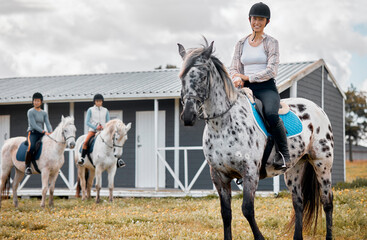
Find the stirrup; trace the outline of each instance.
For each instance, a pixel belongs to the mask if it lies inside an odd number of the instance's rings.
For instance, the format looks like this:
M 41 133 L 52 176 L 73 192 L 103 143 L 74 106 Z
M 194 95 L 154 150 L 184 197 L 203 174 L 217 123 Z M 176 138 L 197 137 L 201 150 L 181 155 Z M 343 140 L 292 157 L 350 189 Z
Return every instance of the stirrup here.
M 32 171 L 30 167 L 26 167 L 25 171 L 25 175 L 32 175 Z
M 282 153 L 280 151 L 275 154 L 280 154 L 281 158 L 283 162 L 282 165 L 278 163 L 275 162 L 276 158 L 274 158 L 273 163 L 273 165 L 275 170 L 286 170 L 287 168 L 286 162 L 284 157 Z
M 117 168 L 121 168 L 126 166 L 125 162 L 121 159 L 118 159 L 117 162 Z
M 85 161 L 84 162 L 84 158 L 80 158 L 77 163 L 78 163 L 79 166 L 83 166 Z

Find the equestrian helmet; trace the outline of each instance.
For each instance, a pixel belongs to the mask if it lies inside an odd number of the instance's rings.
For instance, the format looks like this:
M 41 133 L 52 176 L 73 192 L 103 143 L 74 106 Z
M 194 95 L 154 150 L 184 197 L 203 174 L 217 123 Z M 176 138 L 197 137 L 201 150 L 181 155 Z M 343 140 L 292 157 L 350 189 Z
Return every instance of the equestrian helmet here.
M 270 8 L 265 4 L 261 2 L 254 4 L 251 8 L 249 12 L 249 17 L 255 16 L 258 17 L 263 17 L 269 19 L 270 19 L 271 14 L 270 12 Z
M 104 103 L 104 97 L 100 94 L 95 94 L 93 100 L 94 103 L 96 100 L 102 100 Z
M 34 100 L 35 99 L 40 99 L 43 103 L 43 95 L 41 93 L 37 92 L 33 94 L 32 99 L 32 103 Z

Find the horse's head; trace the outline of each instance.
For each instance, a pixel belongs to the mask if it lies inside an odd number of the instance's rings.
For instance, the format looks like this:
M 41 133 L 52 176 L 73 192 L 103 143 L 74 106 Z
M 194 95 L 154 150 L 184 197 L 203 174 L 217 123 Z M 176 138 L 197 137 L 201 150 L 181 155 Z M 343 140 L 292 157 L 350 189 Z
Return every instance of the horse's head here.
M 127 133 L 131 128 L 131 123 L 129 123 L 126 125 L 120 120 L 116 121 L 113 137 L 113 152 L 115 157 L 120 159 L 123 153 L 123 146 L 127 139 L 128 139 L 127 134 Z
M 62 136 L 63 136 L 68 148 L 73 149 L 75 146 L 76 126 L 75 128 L 74 122 L 74 118 L 69 116 L 65 118 L 63 115 L 61 119 L 62 129 Z
M 181 114 L 181 118 L 184 122 L 184 126 L 193 126 L 199 113 L 203 109 L 200 109 L 209 96 L 210 90 L 210 80 L 209 76 L 210 66 L 210 57 L 213 51 L 213 41 L 210 45 L 203 48 L 191 49 L 187 52 L 184 47 L 180 44 L 178 44 L 179 49 L 179 53 L 183 59 L 183 64 L 182 69 L 179 75 L 182 82 L 181 96 L 181 100 L 183 105 L 183 110 Z

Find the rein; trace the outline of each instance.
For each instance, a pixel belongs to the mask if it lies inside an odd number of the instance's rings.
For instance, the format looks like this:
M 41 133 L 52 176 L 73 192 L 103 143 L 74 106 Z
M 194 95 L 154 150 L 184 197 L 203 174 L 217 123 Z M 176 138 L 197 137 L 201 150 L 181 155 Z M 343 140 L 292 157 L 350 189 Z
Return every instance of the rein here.
M 75 140 L 75 136 L 70 136 L 66 138 L 63 132 L 62 135 L 65 140 L 63 141 L 59 141 L 53 138 L 49 135 L 45 135 L 47 136 L 52 140 L 57 143 L 66 144 L 67 140 L 71 138 L 74 138 Z
M 231 110 L 231 109 L 235 104 L 238 98 L 238 96 L 237 95 L 237 99 L 231 103 L 230 104 L 228 108 L 223 112 L 217 115 L 214 112 L 213 116 L 211 116 L 203 117 L 204 113 L 202 110 L 204 105 L 205 101 L 209 99 L 210 95 L 210 91 L 211 87 L 210 83 L 210 79 L 207 79 L 207 86 L 205 90 L 205 95 L 204 97 L 200 97 L 196 95 L 189 94 L 185 94 L 183 98 L 182 104 L 183 106 L 184 104 L 184 102 L 183 101 L 189 99 L 193 99 L 199 102 L 200 103 L 199 108 L 199 110 L 202 112 L 196 117 L 199 119 L 207 121 L 209 120 L 218 118 L 223 116 Z M 227 100 L 229 101 L 227 94 L 226 96 Z M 208 73 L 210 73 L 209 70 Z
M 112 148 L 116 147 L 123 148 L 123 146 L 116 145 L 115 143 L 115 139 L 116 131 L 113 136 L 113 143 L 111 147 L 107 142 L 108 141 L 106 141 L 102 138 L 101 134 L 97 135 L 100 136 L 101 139 L 104 144 L 105 142 L 106 146 L 107 146 L 112 149 Z

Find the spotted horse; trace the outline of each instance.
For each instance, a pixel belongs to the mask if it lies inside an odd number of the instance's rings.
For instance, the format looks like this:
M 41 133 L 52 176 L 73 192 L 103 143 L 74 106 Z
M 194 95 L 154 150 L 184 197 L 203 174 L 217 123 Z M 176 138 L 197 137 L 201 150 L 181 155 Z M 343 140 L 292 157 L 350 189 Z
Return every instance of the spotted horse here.
M 231 202 L 231 181 L 236 178 L 243 180 L 243 197 L 242 212 L 250 225 L 255 239 L 264 239 L 255 220 L 254 201 L 255 194 L 260 178 L 261 160 L 265 149 L 267 137 L 257 124 L 251 113 L 251 105 L 247 98 L 234 87 L 224 66 L 219 59 L 212 55 L 213 49 L 213 42 L 209 45 L 205 39 L 206 44 L 202 47 L 186 50 L 182 45 L 178 44 L 179 53 L 183 59 L 183 64 L 179 75 L 182 84 L 181 95 L 183 107 L 181 118 L 186 126 L 194 125 L 196 119 L 204 119 L 206 123 L 203 135 L 203 152 L 210 168 L 211 178 L 219 194 L 224 231 L 224 239 L 232 239 L 231 226 L 232 217 Z M 330 122 L 324 111 L 314 103 L 308 100 L 300 98 L 291 98 L 283 100 L 289 105 L 291 110 L 301 119 L 303 130 L 299 135 L 288 138 L 288 143 L 291 159 L 290 167 L 285 171 L 276 171 L 272 165 L 272 160 L 275 154 L 275 148 L 271 153 L 265 167 L 266 171 L 265 177 L 272 177 L 284 173 L 286 184 L 292 195 L 294 211 L 293 221 L 291 223 L 295 225 L 294 239 L 303 239 L 303 230 L 316 227 L 322 203 L 326 216 L 326 239 L 332 239 L 332 227 L 333 195 L 331 187 L 331 177 L 334 141 Z

